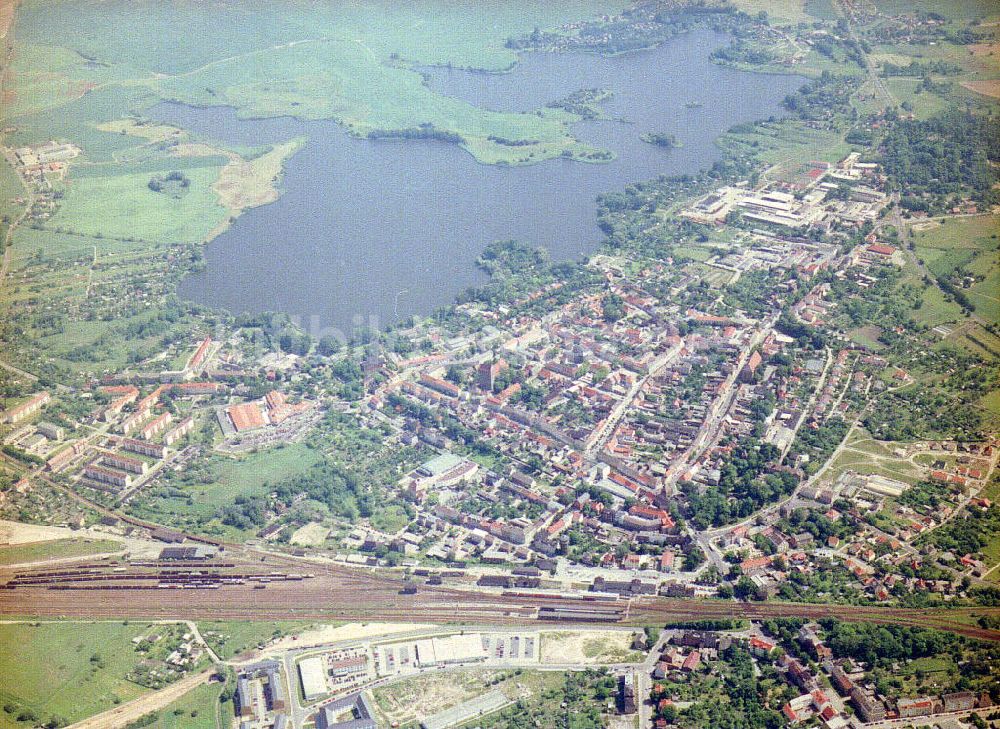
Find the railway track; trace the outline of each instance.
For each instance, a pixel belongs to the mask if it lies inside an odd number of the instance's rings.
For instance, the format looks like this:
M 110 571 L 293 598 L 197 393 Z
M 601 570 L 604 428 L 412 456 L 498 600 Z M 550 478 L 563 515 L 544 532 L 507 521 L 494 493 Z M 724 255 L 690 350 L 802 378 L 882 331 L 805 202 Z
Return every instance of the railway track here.
M 225 545 L 227 549 L 216 562 L 172 564 L 144 559 L 127 565 L 82 560 L 71 568 L 0 569 L 0 615 L 94 618 L 152 618 L 261 620 L 288 619 L 517 624 L 536 621 L 546 625 L 601 622 L 632 625 L 661 624 L 672 621 L 714 619 L 824 618 L 934 628 L 978 639 L 1000 642 L 1000 631 L 982 629 L 975 622 L 980 615 L 1000 616 L 1000 608 L 917 609 L 884 607 L 773 602 L 751 603 L 683 598 L 644 597 L 628 601 L 591 595 L 533 593 L 521 590 L 499 592 L 478 591 L 449 584 L 419 586 L 416 594 L 400 594 L 405 583 L 400 577 L 372 570 L 249 550 L 238 545 Z
M 833 618 L 855 622 L 869 622 L 935 628 L 982 640 L 1000 641 L 1000 632 L 976 626 L 973 617 L 979 615 L 1000 616 L 1000 608 L 927 610 L 785 603 L 778 602 L 751 604 L 710 600 L 652 599 L 632 603 L 626 615 L 624 602 L 599 604 L 580 598 L 549 598 L 513 597 L 446 588 L 422 589 L 415 595 L 400 595 L 398 581 L 387 586 L 352 580 L 348 585 L 318 578 L 302 582 L 272 583 L 256 590 L 252 586 L 225 584 L 212 589 L 201 587 L 178 589 L 49 589 L 48 585 L 29 584 L 0 592 L 0 614 L 87 618 L 157 618 L 255 620 L 291 619 L 513 624 L 532 622 L 555 624 L 553 619 L 542 619 L 554 610 L 562 613 L 554 619 L 564 624 L 603 622 L 633 625 L 660 624 L 672 621 L 733 618 L 758 619 L 797 617 L 812 619 Z M 594 614 L 606 616 L 594 621 Z

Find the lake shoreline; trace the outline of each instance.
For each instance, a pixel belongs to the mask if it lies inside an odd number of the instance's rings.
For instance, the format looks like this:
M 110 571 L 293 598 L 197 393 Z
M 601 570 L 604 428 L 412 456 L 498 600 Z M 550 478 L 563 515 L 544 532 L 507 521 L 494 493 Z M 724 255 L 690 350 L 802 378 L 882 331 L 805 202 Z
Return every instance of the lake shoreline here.
M 555 261 L 592 256 L 603 239 L 596 221 L 595 197 L 658 176 L 698 172 L 722 156 L 715 141 L 732 125 L 783 114 L 779 101 L 806 80 L 794 77 L 733 71 L 711 61 L 707 54 L 725 35 L 696 30 L 660 45 L 656 51 L 631 52 L 612 58 L 590 53 L 526 53 L 509 72 L 448 71 L 450 96 L 485 91 L 529 107 L 536 99 L 554 101 L 582 88 L 613 88 L 614 97 L 606 102 L 607 119 L 582 119 L 570 125 L 578 141 L 616 153 L 612 160 L 569 160 L 558 157 L 517 165 L 486 164 L 457 143 L 405 138 L 406 145 L 381 145 L 336 120 L 303 121 L 294 116 L 241 118 L 233 107 L 161 103 L 145 110 L 149 117 L 228 144 L 273 144 L 302 135 L 308 142 L 284 161 L 279 199 L 230 217 L 208 235 L 203 268 L 184 277 L 177 294 L 195 303 L 232 312 L 285 311 L 313 335 L 332 326 L 348 332 L 358 325 L 382 325 L 452 304 L 460 292 L 485 281 L 474 262 L 487 243 L 512 237 L 547 248 Z M 678 130 L 679 145 L 668 150 L 641 140 L 641 134 Z M 520 92 L 528 80 L 539 82 L 516 100 L 504 83 Z M 699 62 L 681 66 L 674 59 L 697 53 Z M 650 99 L 643 82 L 663 88 Z M 697 92 L 701 108 L 688 106 Z M 272 280 L 277 270 L 284 281 Z

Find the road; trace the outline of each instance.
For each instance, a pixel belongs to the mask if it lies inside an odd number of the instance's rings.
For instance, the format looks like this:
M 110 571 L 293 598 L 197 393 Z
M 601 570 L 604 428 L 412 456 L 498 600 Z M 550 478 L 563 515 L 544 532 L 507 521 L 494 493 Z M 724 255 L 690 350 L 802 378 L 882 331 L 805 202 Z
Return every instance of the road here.
M 887 107 L 896 108 L 896 101 L 882 79 L 875 64 L 864 51 L 860 41 L 855 32 L 854 23 L 853 3 L 848 0 L 840 0 L 840 8 L 848 23 L 850 37 L 857 44 L 858 50 L 864 61 L 866 71 L 877 95 L 881 95 Z
M 770 333 L 779 317 L 775 314 L 756 331 L 748 344 L 742 348 L 741 354 L 732 371 L 724 382 L 726 394 L 722 397 L 714 399 L 698 433 L 682 458 L 678 459 L 668 468 L 664 479 L 667 484 L 671 484 L 693 464 L 699 460 L 705 451 L 717 438 L 725 417 L 738 391 L 737 380 L 752 352 Z

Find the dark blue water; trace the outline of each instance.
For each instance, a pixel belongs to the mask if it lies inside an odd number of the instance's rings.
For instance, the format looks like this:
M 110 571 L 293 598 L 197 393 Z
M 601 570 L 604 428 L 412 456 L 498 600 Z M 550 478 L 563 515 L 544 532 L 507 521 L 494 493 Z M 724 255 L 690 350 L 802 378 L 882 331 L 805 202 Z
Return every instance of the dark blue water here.
M 608 88 L 615 94 L 603 107 L 612 120 L 581 122 L 572 128 L 579 138 L 615 152 L 616 160 L 604 165 L 554 159 L 527 167 L 507 168 L 480 164 L 459 146 L 428 141 L 373 141 L 349 138 L 337 124 L 290 119 L 240 120 L 230 108 L 195 108 L 163 103 L 149 112 L 155 118 L 228 143 L 255 145 L 307 135 L 310 142 L 287 162 L 280 200 L 248 211 L 206 248 L 207 269 L 185 278 L 180 291 L 185 298 L 235 311 L 281 310 L 294 315 L 314 334 L 320 326 L 350 331 L 357 323 L 380 326 L 411 314 L 424 314 L 452 301 L 456 293 L 483 280 L 473 262 L 493 240 L 516 238 L 545 246 L 556 260 L 574 258 L 592 252 L 601 239 L 595 216 L 595 196 L 656 175 L 692 172 L 711 165 L 720 156 L 713 140 L 733 124 L 782 114 L 781 99 L 803 83 L 803 78 L 743 73 L 711 64 L 707 54 L 726 41 L 725 36 L 700 31 L 677 38 L 656 50 L 612 58 L 581 54 L 526 54 L 510 73 L 498 74 L 432 69 L 430 83 L 433 89 L 485 108 L 525 111 L 583 88 Z M 683 146 L 669 151 L 640 141 L 642 132 L 674 133 Z

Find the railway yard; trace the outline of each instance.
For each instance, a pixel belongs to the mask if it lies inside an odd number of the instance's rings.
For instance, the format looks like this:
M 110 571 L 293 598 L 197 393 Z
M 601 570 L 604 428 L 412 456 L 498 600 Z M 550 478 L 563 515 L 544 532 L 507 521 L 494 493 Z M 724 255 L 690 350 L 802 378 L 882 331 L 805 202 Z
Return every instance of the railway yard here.
M 138 560 L 125 563 L 87 560 L 53 569 L 43 567 L 0 569 L 0 615 L 30 615 L 71 618 L 246 619 L 322 619 L 380 621 L 403 620 L 458 624 L 516 624 L 528 621 L 545 623 L 651 625 L 676 621 L 734 618 L 762 619 L 782 617 L 824 618 L 936 628 L 983 640 L 1000 641 L 1000 631 L 984 629 L 975 622 L 982 616 L 1000 617 L 1000 607 L 927 609 L 772 602 L 758 603 L 649 596 L 629 599 L 600 594 L 533 590 L 486 592 L 475 588 L 460 571 L 452 571 L 447 584 L 417 586 L 399 574 L 310 561 L 246 550 L 203 561 Z

